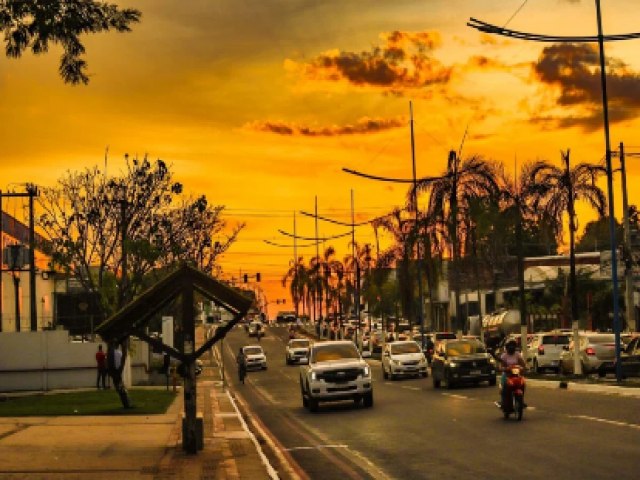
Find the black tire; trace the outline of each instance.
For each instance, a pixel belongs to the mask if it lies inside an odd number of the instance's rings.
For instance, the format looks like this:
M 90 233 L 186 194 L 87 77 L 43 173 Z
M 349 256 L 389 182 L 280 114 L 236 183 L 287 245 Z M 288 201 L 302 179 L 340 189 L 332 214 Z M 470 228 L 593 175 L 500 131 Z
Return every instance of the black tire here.
M 497 380 L 495 377 L 491 377 L 488 382 L 489 386 L 496 386 L 497 382 Z
M 318 400 L 311 397 L 308 397 L 308 402 L 309 410 L 312 412 L 317 412 L 319 407 L 319 403 Z
M 432 375 L 433 387 L 436 388 L 440 388 L 441 384 L 441 382 L 438 378 L 437 380 L 433 374 Z
M 385 369 L 383 365 L 382 369 L 383 379 L 388 379 L 388 374 Z
M 523 416 L 524 406 L 523 397 L 517 395 L 514 399 L 515 412 L 517 420 L 521 422 Z
M 362 401 L 362 397 L 358 395 L 357 395 L 353 397 L 354 406 L 357 407 L 358 407 L 361 405 Z
M 423 378 L 427 378 L 428 376 L 428 372 L 424 371 L 426 372 L 424 372 L 419 375 Z
M 363 399 L 363 403 L 365 408 L 370 408 L 372 407 L 374 402 L 373 397 L 373 391 L 372 393 L 371 391 L 364 395 Z
M 446 385 L 447 389 L 450 389 L 454 388 L 455 384 L 454 383 L 449 375 L 446 375 Z

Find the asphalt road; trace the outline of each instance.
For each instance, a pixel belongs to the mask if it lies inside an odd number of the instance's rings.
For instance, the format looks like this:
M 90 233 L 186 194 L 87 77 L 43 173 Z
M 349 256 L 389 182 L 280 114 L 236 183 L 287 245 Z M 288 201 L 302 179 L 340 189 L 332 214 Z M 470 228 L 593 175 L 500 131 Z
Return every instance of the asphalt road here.
M 285 365 L 286 328 L 270 326 L 260 343 L 267 353 L 269 367 L 266 371 L 250 372 L 244 385 L 237 384 L 234 356 L 240 346 L 258 342 L 240 329 L 234 329 L 223 342 L 228 377 L 233 389 L 242 397 L 282 449 L 290 455 L 309 478 L 322 480 L 371 478 L 417 479 L 422 478 L 471 479 L 553 478 L 558 479 L 637 479 L 640 438 L 640 399 L 533 386 L 528 387 L 526 400 L 529 406 L 522 422 L 504 420 L 493 402 L 498 398 L 498 388 L 485 386 L 455 388 L 451 390 L 434 389 L 430 378 L 389 381 L 382 379 L 379 360 L 370 360 L 374 374 L 374 408 L 354 408 L 352 402 L 322 404 L 318 413 L 311 413 L 302 407 L 298 380 L 299 367 Z

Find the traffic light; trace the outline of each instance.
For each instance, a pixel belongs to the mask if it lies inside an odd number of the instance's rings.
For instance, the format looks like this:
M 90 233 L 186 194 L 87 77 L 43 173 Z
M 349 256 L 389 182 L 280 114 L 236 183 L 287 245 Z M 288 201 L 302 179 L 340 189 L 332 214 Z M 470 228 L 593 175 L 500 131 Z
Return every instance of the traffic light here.
M 258 271 L 256 274 L 256 282 L 260 282 L 261 278 L 261 275 Z
M 244 283 L 248 283 L 248 274 L 244 274 L 243 279 L 244 279 Z

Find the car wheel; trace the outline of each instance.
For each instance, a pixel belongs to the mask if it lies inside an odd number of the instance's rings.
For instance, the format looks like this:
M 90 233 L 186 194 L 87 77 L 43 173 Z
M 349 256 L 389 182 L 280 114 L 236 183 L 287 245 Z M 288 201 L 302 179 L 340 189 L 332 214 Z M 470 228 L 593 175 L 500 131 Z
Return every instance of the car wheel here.
M 364 399 L 364 407 L 369 408 L 371 408 L 372 407 L 374 402 L 373 399 L 373 392 L 369 392 L 364 396 L 363 401 Z
M 382 369 L 383 379 L 388 379 L 388 374 L 386 370 L 383 365 Z
M 432 374 L 432 380 L 434 389 L 435 388 L 440 388 L 441 384 L 441 381 L 438 379 Z
M 427 378 L 428 376 L 428 372 L 424 371 L 426 372 L 421 373 L 420 376 L 424 378 Z
M 353 397 L 354 406 L 357 407 L 359 407 L 362 402 L 362 397 L 359 395 L 357 395 Z
M 488 382 L 489 386 L 496 386 L 497 382 L 497 379 L 494 377 L 492 377 Z
M 309 410 L 312 412 L 317 412 L 319 407 L 319 403 L 318 400 L 311 397 L 309 397 L 308 400 Z
M 452 389 L 454 386 L 454 382 L 452 381 L 450 376 L 446 376 L 446 385 L 447 389 Z

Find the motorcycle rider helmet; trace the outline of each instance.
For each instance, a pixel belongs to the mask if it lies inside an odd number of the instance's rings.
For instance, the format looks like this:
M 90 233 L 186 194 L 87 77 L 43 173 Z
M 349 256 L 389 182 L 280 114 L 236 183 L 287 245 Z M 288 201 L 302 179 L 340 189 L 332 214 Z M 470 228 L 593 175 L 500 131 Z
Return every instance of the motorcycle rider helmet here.
M 516 340 L 515 339 L 511 339 L 506 342 L 505 347 L 506 350 L 508 354 L 512 355 L 516 352 L 517 344 Z

